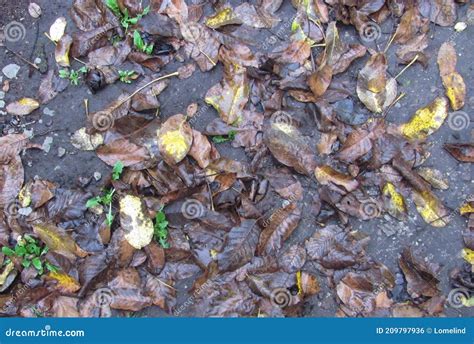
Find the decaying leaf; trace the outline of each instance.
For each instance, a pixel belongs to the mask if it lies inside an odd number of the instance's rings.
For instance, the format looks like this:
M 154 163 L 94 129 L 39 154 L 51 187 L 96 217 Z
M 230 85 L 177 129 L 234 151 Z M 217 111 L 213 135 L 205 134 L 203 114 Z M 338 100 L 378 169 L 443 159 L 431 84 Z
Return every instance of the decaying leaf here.
M 357 81 L 357 94 L 359 98 L 369 110 L 376 113 L 380 113 L 393 103 L 395 101 L 397 94 L 397 84 L 395 78 L 390 78 L 387 74 L 387 59 L 384 53 L 376 53 L 370 57 L 365 66 L 360 70 Z
M 51 40 L 58 43 L 63 36 L 67 25 L 67 21 L 65 17 L 60 17 L 55 20 L 55 21 L 51 26 L 49 30 L 49 36 Z
M 464 105 L 466 93 L 466 87 L 463 78 L 456 70 L 457 57 L 455 49 L 452 43 L 447 42 L 442 44 L 439 50 L 437 62 L 440 70 L 440 74 L 446 91 L 446 95 L 450 101 L 451 107 L 455 110 L 461 109 Z
M 441 202 L 434 194 L 429 191 L 420 192 L 416 191 L 413 191 L 413 200 L 419 213 L 427 223 L 435 227 L 443 227 L 447 225 L 450 220 L 449 213 Z
M 400 126 L 401 133 L 410 140 L 423 140 L 440 128 L 448 114 L 448 103 L 445 97 L 438 97 L 431 103 L 425 107 L 418 109 L 416 112 L 408 122 Z
M 359 185 L 358 181 L 349 176 L 335 170 L 329 166 L 321 166 L 316 168 L 314 174 L 319 183 L 326 185 L 330 182 L 343 187 L 349 192 L 351 192 L 357 189 Z
M 407 281 L 407 291 L 414 298 L 422 296 L 431 297 L 435 296 L 439 293 L 438 284 L 439 282 L 431 268 L 421 261 L 416 259 L 409 248 L 405 248 L 402 252 L 399 261 L 400 268 L 404 274 Z
M 384 201 L 385 207 L 390 215 L 401 221 L 405 220 L 407 217 L 407 209 L 404 197 L 397 191 L 395 185 L 389 182 L 384 185 L 382 192 L 384 197 Z
M 154 230 L 152 221 L 145 213 L 143 203 L 139 197 L 131 195 L 126 195 L 120 199 L 120 221 L 122 228 L 126 231 L 125 238 L 130 244 L 132 246 L 137 249 L 141 249 L 150 243 L 153 237 Z
M 34 231 L 40 238 L 49 248 L 52 251 L 60 254 L 74 261 L 78 257 L 84 257 L 88 254 L 80 248 L 67 232 L 53 225 L 43 224 L 45 225 L 35 225 L 33 228 Z
M 444 149 L 448 151 L 451 155 L 459 161 L 464 162 L 474 162 L 474 144 L 472 143 L 460 143 L 458 144 L 446 144 L 444 145 Z
M 21 116 L 27 115 L 31 113 L 35 110 L 39 108 L 40 105 L 38 101 L 34 99 L 30 98 L 23 98 L 19 100 L 9 104 L 6 108 L 7 112 L 12 115 Z
M 171 117 L 162 125 L 157 134 L 158 136 L 158 145 L 161 153 L 166 162 L 173 165 L 176 164 L 185 158 L 191 148 L 193 141 L 193 133 L 191 128 L 182 114 L 178 114 Z

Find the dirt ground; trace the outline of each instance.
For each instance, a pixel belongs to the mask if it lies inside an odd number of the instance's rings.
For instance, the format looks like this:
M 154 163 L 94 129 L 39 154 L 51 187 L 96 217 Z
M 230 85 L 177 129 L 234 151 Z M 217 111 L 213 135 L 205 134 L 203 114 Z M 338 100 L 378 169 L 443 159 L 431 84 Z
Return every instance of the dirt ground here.
M 436 55 L 441 44 L 449 40 L 455 43 L 458 59 L 458 71 L 463 76 L 468 89 L 466 105 L 463 110 L 470 115 L 471 121 L 468 127 L 458 131 L 452 129 L 446 124 L 430 138 L 431 156 L 424 165 L 438 169 L 448 178 L 450 186 L 446 191 L 436 190 L 437 195 L 453 212 L 453 219 L 447 227 L 439 229 L 427 225 L 415 210 L 413 204 L 409 204 L 410 217 L 407 223 L 399 223 L 387 216 L 371 221 L 350 220 L 353 227 L 367 233 L 371 236 L 368 254 L 389 267 L 393 272 L 400 274 L 397 259 L 402 248 L 412 246 L 415 252 L 430 262 L 439 264 L 441 269 L 439 274 L 444 295 L 448 295 L 450 289 L 448 273 L 453 267 L 461 264 L 460 252 L 463 247 L 461 232 L 466 225 L 466 218 L 461 217 L 457 211 L 468 195 L 474 194 L 474 165 L 459 163 L 441 148 L 444 143 L 474 141 L 473 113 L 474 105 L 474 64 L 474 25 L 470 25 L 462 32 L 458 33 L 452 28 L 444 28 L 432 25 L 431 40 L 427 49 L 430 59 L 427 69 L 418 64 L 413 65 L 399 79 L 399 93 L 403 92 L 407 95 L 391 109 L 387 117 L 388 121 L 398 123 L 405 121 L 418 109 L 444 93 L 436 62 Z M 25 181 L 37 176 L 70 187 L 78 184 L 78 177 L 90 177 L 96 171 L 105 176 L 111 171 L 93 152 L 78 151 L 70 143 L 70 135 L 85 124 L 84 98 L 89 100 L 90 111 L 100 110 L 117 97 L 122 91 L 131 92 L 137 86 L 115 83 L 93 96 L 84 84 L 77 87 L 70 86 L 46 106 L 37 110 L 31 115 L 16 119 L 3 113 L 0 117 L 0 127 L 3 133 L 28 131 L 32 130 L 33 142 L 41 144 L 46 140 L 53 139 L 49 152 L 29 149 L 22 157 L 25 170 Z M 0 0 L 0 28 L 14 20 L 22 23 L 26 29 L 24 38 L 16 42 L 6 42 L 7 47 L 31 62 L 38 58 L 46 58 L 50 69 L 54 67 L 54 47 L 44 34 L 57 17 L 62 16 L 68 18 L 68 29 L 74 31 L 74 24 L 69 20 L 67 12 L 72 0 L 36 0 L 44 12 L 39 19 L 32 19 L 27 12 L 28 0 Z M 161 103 L 160 116 L 166 118 L 177 113 L 185 113 L 188 104 L 196 102 L 203 107 L 205 92 L 222 78 L 222 69 L 218 67 L 204 74 L 197 70 L 190 79 L 182 80 L 174 79 L 166 90 L 159 97 Z M 23 96 L 34 97 L 42 75 L 12 53 L 0 46 L 0 69 L 13 62 L 21 66 L 17 78 L 11 81 L 11 87 L 4 100 L 8 103 Z M 325 280 L 321 278 L 323 290 L 306 304 L 305 315 L 314 317 L 334 316 L 336 305 L 333 292 L 328 289 Z M 311 215 L 304 215 L 301 222 L 287 244 L 300 242 L 314 232 Z M 233 149 L 229 142 L 218 146 L 221 155 L 242 160 L 249 160 L 242 149 Z M 371 44 L 375 49 L 377 44 L 382 50 L 393 31 L 393 21 L 388 20 L 383 24 L 381 37 Z M 211 108 L 193 124 L 201 131 L 218 114 Z M 474 316 L 474 308 L 446 309 L 447 316 Z M 343 39 L 349 42 L 359 42 L 359 37 L 353 28 L 341 28 Z M 367 61 L 366 56 L 353 63 L 346 75 L 356 78 L 358 71 Z M 140 316 L 167 316 L 157 306 L 141 311 Z M 315 188 L 314 182 L 304 177 L 298 177 L 309 197 Z M 279 11 L 280 17 L 292 17 L 294 10 L 288 0 Z M 182 280 L 178 301 L 178 305 L 187 298 L 186 290 L 191 284 Z M 252 37 L 254 48 L 273 33 L 263 29 L 260 37 Z M 94 181 L 86 188 L 94 194 L 101 188 L 102 180 Z M 173 61 L 161 73 L 171 72 L 183 64 Z M 394 77 L 403 67 L 392 63 L 388 70 Z M 459 9 L 459 22 L 465 15 L 466 5 Z M 57 152 L 63 149 L 67 152 L 61 158 Z M 314 134 L 310 131 L 304 133 L 310 136 Z M 241 1 L 230 1 L 235 5 Z M 309 213 L 303 209 L 302 214 Z

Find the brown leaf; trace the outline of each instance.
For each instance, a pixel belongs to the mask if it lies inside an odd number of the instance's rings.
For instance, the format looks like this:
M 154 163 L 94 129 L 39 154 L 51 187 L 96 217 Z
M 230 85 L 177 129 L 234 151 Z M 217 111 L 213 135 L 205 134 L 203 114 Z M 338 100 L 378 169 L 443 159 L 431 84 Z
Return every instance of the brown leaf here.
M 143 162 L 151 158 L 150 157 L 148 150 L 144 147 L 139 146 L 133 143 L 127 138 L 120 138 L 118 139 L 103 145 L 99 146 L 96 150 L 97 155 L 99 158 L 110 166 L 114 166 L 118 161 L 122 162 L 124 166 L 132 166 Z
M 201 168 L 205 168 L 209 165 L 210 161 L 217 157 L 212 156 L 212 148 L 211 144 L 205 135 L 201 134 L 199 131 L 192 129 L 193 138 L 193 142 L 188 154 L 195 159 L 198 164 Z
M 456 12 L 456 5 L 453 0 L 436 0 L 430 1 L 431 7 L 430 16 L 430 20 L 435 23 L 441 26 L 450 26 L 454 25 L 457 17 Z
M 113 294 L 112 301 L 109 307 L 116 309 L 134 311 L 138 311 L 152 304 L 152 301 L 150 297 L 143 295 L 142 290 L 141 279 L 138 271 L 133 268 L 126 268 L 118 271 L 115 278 L 108 283 L 108 285 Z
M 255 220 L 243 220 L 240 225 L 231 229 L 226 238 L 226 245 L 223 252 L 219 253 L 217 258 L 220 271 L 225 271 L 234 270 L 250 261 L 254 255 L 259 239 L 260 229 Z
M 296 203 L 291 203 L 283 208 L 279 208 L 269 216 L 270 217 L 263 222 L 263 229 L 260 235 L 259 243 L 257 247 L 257 254 L 261 256 L 264 255 L 269 255 L 280 250 L 284 242 L 292 233 L 298 225 L 301 217 L 301 210 L 297 207 Z
M 458 144 L 446 144 L 444 145 L 444 149 L 448 151 L 451 155 L 459 161 L 464 162 L 474 162 L 474 144 L 472 143 L 460 143 Z
M 355 190 L 359 187 L 359 183 L 355 179 L 348 175 L 346 175 L 340 172 L 335 170 L 329 166 L 321 166 L 316 168 L 314 172 L 315 176 L 319 183 L 323 185 L 327 185 L 329 183 L 333 183 L 340 186 L 344 187 L 349 193 Z
M 432 297 L 440 293 L 438 287 L 439 281 L 435 276 L 434 272 L 423 262 L 416 259 L 409 248 L 404 248 L 399 259 L 399 264 L 407 282 L 407 290 L 412 298 L 417 298 L 421 296 Z
M 43 224 L 45 225 L 36 225 L 32 227 L 34 231 L 46 245 L 52 251 L 60 254 L 74 261 L 77 257 L 83 257 L 87 256 L 87 253 L 81 249 L 71 237 L 68 233 L 64 232 L 64 230 L 52 225 Z
M 437 60 L 443 84 L 446 90 L 446 95 L 449 99 L 453 110 L 458 110 L 464 106 L 464 104 L 466 93 L 466 87 L 463 78 L 456 70 L 457 57 L 454 45 L 450 42 L 445 42 L 440 47 Z
M 30 113 L 39 108 L 40 105 L 39 102 L 34 99 L 30 98 L 23 98 L 19 100 L 14 102 L 7 105 L 6 110 L 9 114 L 17 116 L 22 116 L 30 114 Z
M 310 75 L 308 82 L 310 88 L 316 98 L 321 97 L 325 93 L 331 82 L 333 74 L 332 67 L 326 64 L 318 69 L 318 70 Z

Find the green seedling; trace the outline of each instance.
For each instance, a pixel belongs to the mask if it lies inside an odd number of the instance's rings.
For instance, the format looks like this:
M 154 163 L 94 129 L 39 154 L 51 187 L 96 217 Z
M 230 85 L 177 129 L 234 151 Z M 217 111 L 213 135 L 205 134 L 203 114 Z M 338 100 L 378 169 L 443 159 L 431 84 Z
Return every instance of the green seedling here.
M 81 80 L 81 75 L 87 73 L 88 70 L 86 66 L 84 66 L 77 70 L 77 71 L 73 69 L 70 70 L 64 69 L 59 70 L 59 76 L 60 78 L 69 79 L 70 83 L 76 87 L 79 83 L 80 78 Z
M 158 213 L 157 213 L 155 217 L 154 230 L 154 239 L 164 248 L 169 248 L 170 246 L 167 240 L 168 236 L 168 223 L 170 223 L 166 220 L 166 216 L 163 211 L 163 207 L 161 207 Z
M 114 164 L 112 174 L 112 180 L 119 180 L 121 175 L 123 171 L 124 166 L 123 162 L 119 160 Z
M 119 70 L 119 77 L 121 82 L 129 84 L 133 81 L 131 80 L 136 76 L 135 71 L 123 70 Z
M 45 260 L 44 256 L 49 250 L 47 246 L 41 247 L 38 241 L 29 235 L 25 235 L 20 238 L 13 249 L 6 246 L 2 247 L 2 253 L 9 258 L 5 260 L 4 265 L 9 264 L 13 258 L 18 259 L 23 267 L 28 268 L 32 266 L 36 269 L 39 275 L 43 275 L 45 267 L 49 272 L 57 272 L 59 268 Z
M 112 206 L 113 196 L 115 192 L 115 188 L 111 188 L 113 189 L 107 190 L 100 195 L 94 197 L 88 200 L 85 207 L 90 208 L 95 207 L 101 205 L 108 207 L 108 211 L 106 215 L 106 222 L 109 227 L 111 226 L 114 218 L 114 216 L 112 213 Z
M 221 143 L 233 141 L 237 132 L 234 130 L 230 130 L 226 136 L 218 135 L 219 136 L 214 136 L 212 139 L 214 143 L 219 144 Z
M 114 14 L 120 21 L 122 26 L 126 31 L 132 25 L 136 25 L 141 18 L 149 13 L 150 9 L 150 6 L 145 7 L 142 13 L 139 14 L 135 17 L 130 17 L 127 7 L 122 11 L 119 5 L 117 0 L 107 0 L 106 5 Z
M 133 39 L 135 48 L 139 51 L 148 54 L 146 55 L 151 55 L 153 51 L 154 47 L 154 44 L 146 44 L 141 36 L 140 32 L 136 30 L 134 32 Z

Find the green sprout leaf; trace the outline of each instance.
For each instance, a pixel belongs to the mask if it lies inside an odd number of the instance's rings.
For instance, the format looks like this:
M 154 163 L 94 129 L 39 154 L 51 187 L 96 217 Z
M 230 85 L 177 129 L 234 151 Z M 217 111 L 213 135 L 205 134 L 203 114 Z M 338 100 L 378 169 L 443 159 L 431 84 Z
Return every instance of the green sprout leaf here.
M 237 132 L 234 130 L 232 130 L 228 132 L 227 136 L 220 136 L 222 135 L 214 136 L 212 139 L 214 143 L 219 144 L 221 143 L 233 141 Z
M 115 180 L 119 180 L 121 175 L 123 171 L 124 166 L 123 162 L 119 160 L 114 164 L 112 174 L 112 179 Z
M 14 251 L 10 248 L 5 246 L 3 247 L 2 248 L 2 253 L 9 257 L 11 257 L 15 255 L 15 251 Z
M 157 213 L 155 217 L 154 232 L 154 239 L 164 248 L 169 248 L 170 246 L 167 240 L 168 236 L 168 228 L 167 228 L 169 223 L 166 219 L 166 215 L 163 211 L 163 207 L 161 207 L 158 213 Z

